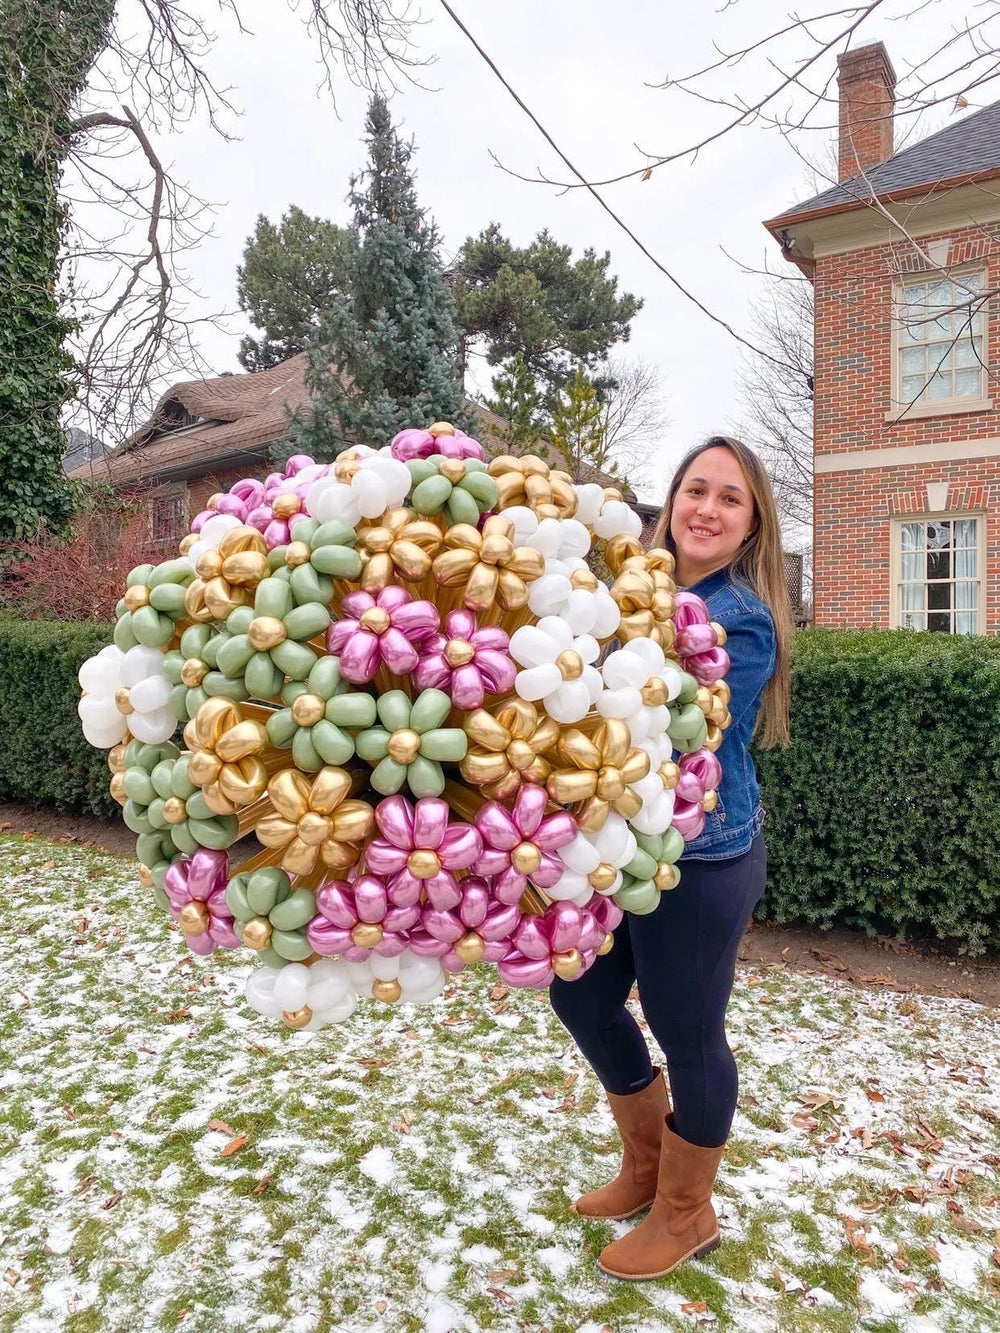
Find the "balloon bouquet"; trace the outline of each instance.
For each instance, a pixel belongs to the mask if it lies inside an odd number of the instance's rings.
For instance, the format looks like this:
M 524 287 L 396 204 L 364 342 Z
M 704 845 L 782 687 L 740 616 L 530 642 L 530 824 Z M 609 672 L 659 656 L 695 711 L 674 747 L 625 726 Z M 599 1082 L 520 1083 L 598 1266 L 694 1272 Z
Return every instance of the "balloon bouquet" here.
M 729 719 L 725 636 L 697 597 L 675 588 L 671 554 L 641 548 L 638 518 L 616 491 L 574 482 L 536 456 L 485 458 L 481 444 L 446 423 L 401 431 L 386 449 L 351 447 L 327 465 L 299 455 L 264 481 L 244 479 L 209 500 L 174 559 L 130 571 L 112 643 L 82 665 L 79 711 L 87 741 L 110 752 L 111 790 L 136 838 L 140 881 L 175 920 L 196 954 L 245 947 L 258 955 L 245 989 L 250 1006 L 299 1030 L 346 1019 L 362 994 L 387 1003 L 431 1001 L 451 974 L 485 959 L 510 986 L 546 987 L 555 976 L 573 980 L 610 948 L 623 912 L 648 913 L 679 880 L 678 857 L 714 807 L 721 770 L 715 754 Z M 228 849 L 253 833 L 257 846 L 234 873 Z M 613 580 L 605 587 L 587 562 L 601 553 Z

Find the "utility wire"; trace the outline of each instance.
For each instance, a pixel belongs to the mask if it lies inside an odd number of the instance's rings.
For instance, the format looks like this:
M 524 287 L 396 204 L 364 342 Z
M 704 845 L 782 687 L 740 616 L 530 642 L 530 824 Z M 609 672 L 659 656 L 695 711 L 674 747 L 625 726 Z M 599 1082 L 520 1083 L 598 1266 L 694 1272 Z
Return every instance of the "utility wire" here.
M 501 72 L 497 65 L 476 39 L 446 0 L 440 0 L 442 7 L 464 35 L 519 107 L 531 121 L 563 163 L 595 200 L 603 210 L 645 256 L 669 281 L 681 294 L 713 322 L 725 330 L 733 339 L 759 356 L 784 369 L 786 364 L 740 334 L 725 320 L 708 309 L 649 249 L 564 153 L 548 131 Z

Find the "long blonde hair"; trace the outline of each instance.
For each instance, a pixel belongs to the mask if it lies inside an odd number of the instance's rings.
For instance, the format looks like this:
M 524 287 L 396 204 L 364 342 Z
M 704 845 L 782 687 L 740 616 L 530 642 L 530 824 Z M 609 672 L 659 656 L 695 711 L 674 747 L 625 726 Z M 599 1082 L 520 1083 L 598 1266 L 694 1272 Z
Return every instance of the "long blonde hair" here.
M 780 527 L 770 478 L 757 455 L 743 443 L 730 437 L 714 436 L 689 451 L 678 465 L 652 538 L 652 545 L 665 548 L 676 555 L 676 547 L 670 532 L 670 523 L 675 497 L 687 472 L 695 460 L 708 449 L 722 447 L 729 449 L 739 463 L 750 487 L 753 502 L 754 524 L 748 537 L 728 567 L 733 577 L 742 580 L 768 607 L 772 615 L 776 638 L 776 662 L 774 674 L 765 689 L 757 724 L 762 747 L 767 749 L 788 744 L 791 689 L 790 652 L 792 625 L 789 597 L 784 576 Z

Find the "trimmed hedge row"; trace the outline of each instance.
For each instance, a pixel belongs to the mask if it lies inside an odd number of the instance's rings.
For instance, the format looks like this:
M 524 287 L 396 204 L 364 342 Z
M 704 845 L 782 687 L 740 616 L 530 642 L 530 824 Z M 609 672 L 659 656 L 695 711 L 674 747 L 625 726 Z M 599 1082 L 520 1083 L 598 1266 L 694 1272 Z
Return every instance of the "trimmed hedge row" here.
M 112 626 L 43 621 L 22 622 L 0 618 L 0 704 L 3 710 L 0 725 L 0 799 L 44 802 L 62 810 L 111 816 L 120 810 L 107 791 L 110 778 L 104 753 L 94 750 L 83 738 L 76 707 L 80 691 L 76 676 L 81 663 L 111 641 Z
M 793 743 L 788 750 L 756 753 L 765 807 L 769 868 L 768 887 L 758 915 L 779 921 L 860 926 L 870 933 L 913 934 L 955 940 L 975 954 L 1000 940 L 1000 640 L 905 632 L 853 632 L 814 630 L 797 634 L 793 665 Z
M 930 935 L 959 941 L 972 953 L 1000 940 L 1000 640 L 889 632 L 812 631 L 797 634 L 793 665 L 793 743 L 787 750 L 756 753 L 767 816 L 769 883 L 757 915 L 783 923 L 842 924 L 884 933 Z M 110 626 L 0 620 L 0 695 L 6 725 L 0 738 L 0 798 L 46 802 L 60 809 L 116 816 L 104 755 L 84 742 L 76 712 L 78 666 L 111 639 Z

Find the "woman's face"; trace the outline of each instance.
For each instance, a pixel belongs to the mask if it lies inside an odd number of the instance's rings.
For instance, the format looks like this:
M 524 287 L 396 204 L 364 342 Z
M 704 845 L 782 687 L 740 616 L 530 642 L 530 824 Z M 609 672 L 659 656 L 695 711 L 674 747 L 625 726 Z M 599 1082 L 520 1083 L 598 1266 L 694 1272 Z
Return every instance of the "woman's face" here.
M 678 584 L 689 587 L 708 574 L 729 565 L 755 525 L 753 496 L 743 470 L 734 453 L 726 447 L 716 446 L 702 452 L 687 469 L 674 499 L 669 528 L 676 548 Z

